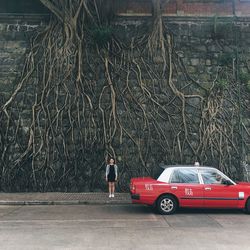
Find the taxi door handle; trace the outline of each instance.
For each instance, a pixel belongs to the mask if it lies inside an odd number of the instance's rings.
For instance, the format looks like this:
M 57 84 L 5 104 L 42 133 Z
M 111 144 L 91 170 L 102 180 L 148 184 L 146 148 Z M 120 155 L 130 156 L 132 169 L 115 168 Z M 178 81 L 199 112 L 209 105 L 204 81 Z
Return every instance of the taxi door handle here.
M 205 189 L 206 191 L 210 191 L 211 189 L 211 187 L 206 187 Z
M 172 186 L 171 189 L 176 189 L 174 190 L 179 189 L 175 186 Z

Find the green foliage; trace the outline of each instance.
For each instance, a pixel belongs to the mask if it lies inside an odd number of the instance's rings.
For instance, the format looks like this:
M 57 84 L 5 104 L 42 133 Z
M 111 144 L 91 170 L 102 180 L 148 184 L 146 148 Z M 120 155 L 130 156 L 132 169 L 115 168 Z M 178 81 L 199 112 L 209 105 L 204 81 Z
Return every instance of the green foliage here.
M 102 26 L 95 28 L 92 32 L 93 41 L 100 47 L 104 47 L 107 43 L 111 41 L 112 37 L 112 31 L 111 27 L 107 26 Z
M 215 87 L 220 90 L 224 90 L 229 84 L 227 80 L 225 79 L 217 79 L 219 80 L 215 82 Z
M 248 81 L 246 85 L 247 91 L 250 92 L 250 81 Z
M 250 75 L 249 73 L 245 73 L 241 72 L 239 75 L 240 82 L 245 85 L 248 91 L 250 92 Z
M 245 84 L 249 82 L 250 80 L 250 74 L 249 73 L 245 73 L 241 72 L 239 75 L 239 78 L 241 82 Z

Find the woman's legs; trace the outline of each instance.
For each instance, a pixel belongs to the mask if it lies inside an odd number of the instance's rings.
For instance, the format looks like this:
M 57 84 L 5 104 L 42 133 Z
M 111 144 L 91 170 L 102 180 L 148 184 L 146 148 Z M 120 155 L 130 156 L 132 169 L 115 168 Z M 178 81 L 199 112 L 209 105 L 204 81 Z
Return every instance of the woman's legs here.
M 115 188 L 115 182 L 112 182 L 112 187 L 111 191 L 114 196 Z
M 110 198 L 112 194 L 114 197 L 115 188 L 115 182 L 108 182 L 109 188 L 109 196 Z
M 109 188 L 109 193 L 111 196 L 112 192 L 112 183 L 110 182 L 108 182 Z

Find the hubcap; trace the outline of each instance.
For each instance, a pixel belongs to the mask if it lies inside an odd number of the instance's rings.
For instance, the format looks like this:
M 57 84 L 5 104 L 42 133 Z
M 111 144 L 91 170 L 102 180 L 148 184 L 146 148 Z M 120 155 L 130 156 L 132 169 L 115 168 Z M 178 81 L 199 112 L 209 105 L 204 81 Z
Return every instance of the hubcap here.
M 164 198 L 161 202 L 160 204 L 161 208 L 164 212 L 171 212 L 174 206 L 174 204 L 172 200 L 168 198 Z

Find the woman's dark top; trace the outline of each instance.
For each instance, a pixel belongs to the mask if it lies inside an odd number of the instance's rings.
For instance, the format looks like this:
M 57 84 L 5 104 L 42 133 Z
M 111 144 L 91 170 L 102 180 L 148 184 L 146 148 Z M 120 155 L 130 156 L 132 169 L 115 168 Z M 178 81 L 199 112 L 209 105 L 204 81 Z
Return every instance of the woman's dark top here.
M 108 178 L 108 182 L 115 182 L 116 177 L 114 165 L 110 165 L 109 170 Z

